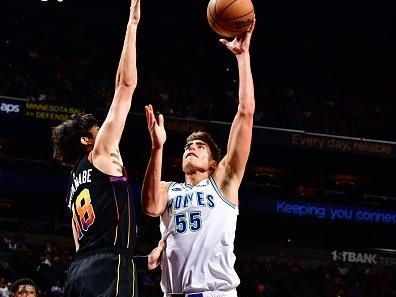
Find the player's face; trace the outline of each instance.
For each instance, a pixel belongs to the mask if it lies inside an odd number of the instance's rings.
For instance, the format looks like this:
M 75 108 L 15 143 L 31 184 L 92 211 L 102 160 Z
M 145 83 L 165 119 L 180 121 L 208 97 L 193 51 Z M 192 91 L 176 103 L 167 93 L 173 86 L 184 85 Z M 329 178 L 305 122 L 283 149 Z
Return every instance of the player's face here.
M 96 125 L 92 127 L 91 128 L 89 131 L 89 135 L 90 135 L 89 137 L 93 139 L 94 142 L 95 140 L 99 130 L 99 126 Z
M 92 150 L 94 146 L 97 135 L 99 130 L 99 126 L 95 125 L 89 129 L 89 132 L 87 137 L 81 137 L 81 143 L 85 146 L 85 150 L 88 152 Z
M 210 167 L 213 161 L 211 155 L 209 147 L 206 143 L 200 140 L 194 140 L 188 143 L 187 143 L 184 149 L 183 158 L 182 164 L 183 170 L 186 173 L 197 170 L 202 172 L 210 170 Z

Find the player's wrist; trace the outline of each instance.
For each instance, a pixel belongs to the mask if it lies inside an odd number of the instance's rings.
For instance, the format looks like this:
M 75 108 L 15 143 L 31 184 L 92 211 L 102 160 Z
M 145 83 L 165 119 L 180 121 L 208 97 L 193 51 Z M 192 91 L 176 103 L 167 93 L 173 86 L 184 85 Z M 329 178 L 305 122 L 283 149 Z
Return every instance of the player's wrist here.
M 236 59 L 237 59 L 239 65 L 243 65 L 249 63 L 250 63 L 250 55 L 249 51 L 245 51 L 247 52 L 244 52 L 240 54 L 236 55 Z
M 164 144 L 153 144 L 151 148 L 152 153 L 158 153 L 156 152 L 161 151 L 163 150 Z

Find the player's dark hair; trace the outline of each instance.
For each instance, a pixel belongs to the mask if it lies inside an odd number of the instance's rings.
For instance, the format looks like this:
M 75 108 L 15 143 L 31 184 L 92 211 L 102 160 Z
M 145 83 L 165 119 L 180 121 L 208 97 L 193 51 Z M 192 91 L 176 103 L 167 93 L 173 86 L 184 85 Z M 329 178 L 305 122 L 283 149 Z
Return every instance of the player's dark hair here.
M 211 152 L 212 157 L 218 164 L 221 160 L 221 151 L 219 147 L 214 140 L 211 135 L 207 132 L 201 131 L 197 131 L 199 132 L 194 132 L 188 136 L 186 140 L 186 144 L 194 140 L 200 140 L 207 144 L 208 145 Z
M 70 119 L 57 126 L 52 128 L 53 157 L 56 160 L 65 165 L 72 165 L 81 158 L 86 153 L 84 147 L 80 141 L 81 137 L 91 136 L 89 130 L 94 126 L 99 124 L 92 114 L 73 114 Z
M 24 285 L 30 285 L 34 287 L 37 293 L 38 289 L 36 284 L 32 279 L 28 278 L 23 278 L 16 280 L 11 286 L 11 293 L 17 293 L 19 286 Z

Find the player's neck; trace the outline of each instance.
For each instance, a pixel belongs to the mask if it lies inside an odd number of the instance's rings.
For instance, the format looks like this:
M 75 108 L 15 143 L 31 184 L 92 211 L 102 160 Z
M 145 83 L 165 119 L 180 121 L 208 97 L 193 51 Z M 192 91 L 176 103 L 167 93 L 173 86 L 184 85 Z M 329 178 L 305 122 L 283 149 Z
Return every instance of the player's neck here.
M 207 171 L 205 172 L 195 171 L 197 172 L 185 174 L 185 182 L 194 186 L 202 181 L 202 180 L 207 179 L 209 178 L 210 174 L 211 173 Z

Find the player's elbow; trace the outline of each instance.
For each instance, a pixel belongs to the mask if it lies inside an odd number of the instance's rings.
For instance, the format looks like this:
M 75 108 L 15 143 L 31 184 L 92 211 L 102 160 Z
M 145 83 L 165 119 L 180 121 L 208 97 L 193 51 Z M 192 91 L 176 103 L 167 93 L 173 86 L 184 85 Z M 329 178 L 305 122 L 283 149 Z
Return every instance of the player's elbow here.
M 137 85 L 137 76 L 135 75 L 126 75 L 121 71 L 117 73 L 116 80 L 116 89 L 119 88 L 125 88 L 123 89 L 134 91 Z
M 121 102 L 122 101 L 128 102 L 130 103 L 132 99 L 132 97 L 136 87 L 134 84 L 129 85 L 123 84 L 119 84 L 121 85 L 116 86 L 115 93 L 115 97 L 119 98 Z M 131 106 L 129 106 L 128 111 L 130 107 Z
M 238 113 L 243 116 L 246 117 L 251 117 L 253 118 L 255 110 L 255 104 L 253 103 L 251 104 L 240 104 L 238 108 Z
M 153 217 L 159 217 L 163 212 L 163 210 L 158 207 L 154 206 L 147 205 L 147 204 L 143 202 L 142 204 L 143 212 L 147 215 Z
M 143 212 L 147 215 L 153 217 L 158 217 L 163 213 L 159 211 L 160 210 L 150 209 L 144 209 L 143 207 Z
M 118 88 L 122 88 L 128 91 L 128 90 L 133 93 L 133 92 L 136 88 L 137 84 L 137 79 L 123 79 L 119 81 L 116 87 Z

